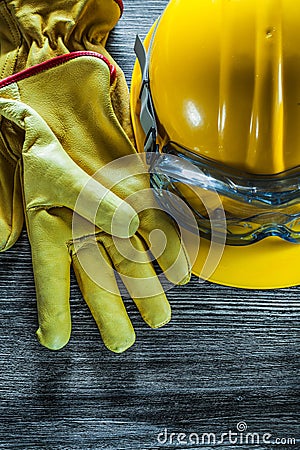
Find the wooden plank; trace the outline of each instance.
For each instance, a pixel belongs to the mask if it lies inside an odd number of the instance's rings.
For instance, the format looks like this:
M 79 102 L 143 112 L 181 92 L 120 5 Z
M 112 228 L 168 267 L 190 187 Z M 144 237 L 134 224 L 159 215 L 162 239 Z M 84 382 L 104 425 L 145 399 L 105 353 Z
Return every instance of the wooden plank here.
M 299 287 L 271 291 L 248 291 L 199 282 L 195 276 L 187 286 L 173 288 L 168 294 L 173 310 L 172 322 L 159 330 L 151 330 L 143 322 L 129 298 L 125 302 L 137 334 L 137 342 L 130 350 L 120 355 L 111 354 L 104 348 L 95 325 L 83 300 L 73 275 L 71 281 L 71 302 L 73 321 L 73 332 L 69 344 L 59 352 L 52 352 L 40 346 L 34 336 L 37 325 L 34 282 L 31 265 L 30 248 L 25 231 L 12 249 L 0 255 L 0 449 L 31 449 L 104 450 L 176 448 L 184 449 L 213 448 L 232 450 L 238 446 L 228 443 L 198 445 L 190 443 L 182 444 L 178 443 L 178 433 L 185 433 L 188 440 L 194 432 L 201 438 L 206 433 L 214 433 L 219 441 L 222 433 L 236 432 L 239 422 L 246 422 L 249 433 L 259 433 L 260 442 L 255 449 L 300 448 L 296 445 L 268 445 L 262 441 L 264 432 L 272 434 L 271 439 L 299 438 Z M 136 31 L 144 37 L 154 20 L 167 4 L 167 0 L 125 0 L 125 9 L 122 19 L 110 36 L 108 48 L 123 69 L 129 85 L 134 60 L 133 45 Z M 238 448 L 248 450 L 250 445 L 243 442 Z

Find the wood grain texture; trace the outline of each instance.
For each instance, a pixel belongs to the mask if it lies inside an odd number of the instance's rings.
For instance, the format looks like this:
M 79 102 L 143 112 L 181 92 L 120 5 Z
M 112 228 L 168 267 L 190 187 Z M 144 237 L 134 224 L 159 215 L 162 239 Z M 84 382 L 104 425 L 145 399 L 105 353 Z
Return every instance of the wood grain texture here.
M 137 342 L 130 350 L 120 355 L 111 354 L 104 348 L 95 325 L 83 300 L 73 275 L 71 282 L 71 299 L 73 330 L 69 344 L 59 352 L 52 352 L 40 346 L 34 337 L 37 324 L 34 286 L 29 245 L 25 231 L 14 247 L 0 256 L 0 449 L 133 450 L 175 448 L 185 449 L 214 448 L 231 450 L 300 448 L 299 431 L 299 321 L 300 291 L 298 287 L 273 291 L 248 291 L 219 286 L 207 282 L 201 283 L 194 277 L 187 286 L 173 288 L 168 295 L 172 306 L 173 316 L 171 323 L 159 330 L 151 330 L 144 324 L 131 301 L 125 297 L 125 302 L 137 334 Z M 122 19 L 110 36 L 108 49 L 123 68 L 129 85 L 134 61 L 133 44 L 137 31 L 143 38 L 150 26 L 166 5 L 166 0 L 125 0 L 125 9 Z M 176 444 L 175 436 L 166 443 L 158 443 L 158 435 L 167 428 L 169 433 L 214 433 L 220 436 L 222 432 L 234 431 L 241 420 L 247 423 L 249 432 L 270 433 L 273 438 L 298 438 L 296 445 L 243 444 L 239 445 L 224 444 L 212 445 Z

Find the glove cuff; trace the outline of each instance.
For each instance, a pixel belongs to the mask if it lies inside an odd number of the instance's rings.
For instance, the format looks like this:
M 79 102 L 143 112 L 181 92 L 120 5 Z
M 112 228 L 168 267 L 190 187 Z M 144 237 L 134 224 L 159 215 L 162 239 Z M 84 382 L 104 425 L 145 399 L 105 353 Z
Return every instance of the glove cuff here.
M 69 0 L 68 2 L 61 0 L 48 1 L 44 0 L 5 0 L 0 3 L 0 77 L 3 78 L 32 65 L 34 65 L 56 56 L 74 51 L 87 50 L 86 42 L 96 46 L 105 46 L 108 35 L 117 23 L 123 12 L 123 0 Z

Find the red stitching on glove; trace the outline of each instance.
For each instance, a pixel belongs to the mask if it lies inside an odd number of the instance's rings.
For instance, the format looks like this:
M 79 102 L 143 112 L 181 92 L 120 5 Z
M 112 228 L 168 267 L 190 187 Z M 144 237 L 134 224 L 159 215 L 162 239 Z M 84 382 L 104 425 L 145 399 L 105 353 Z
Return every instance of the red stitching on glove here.
M 51 59 L 23 70 L 8 77 L 0 80 L 0 88 L 1 88 L 13 83 L 37 74 L 49 69 L 53 68 L 62 64 L 76 58 L 85 56 L 90 57 L 94 57 L 100 59 L 106 63 L 110 71 L 110 83 L 112 84 L 116 77 L 116 68 L 109 61 L 105 56 L 99 53 L 90 51 L 77 51 L 55 57 Z

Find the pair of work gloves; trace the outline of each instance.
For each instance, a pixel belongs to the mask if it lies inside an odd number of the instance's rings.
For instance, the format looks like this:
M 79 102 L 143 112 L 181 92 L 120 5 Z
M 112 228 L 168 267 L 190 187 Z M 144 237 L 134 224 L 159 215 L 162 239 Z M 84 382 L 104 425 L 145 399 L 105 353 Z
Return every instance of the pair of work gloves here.
M 41 344 L 51 349 L 60 349 L 69 341 L 71 331 L 70 297 L 70 268 L 72 263 L 82 294 L 97 324 L 106 347 L 115 352 L 123 352 L 135 342 L 135 333 L 121 297 L 117 279 L 121 279 L 146 323 L 155 329 L 170 321 L 170 306 L 152 264 L 153 254 L 168 279 L 175 284 L 185 284 L 190 278 L 189 262 L 176 226 L 169 216 L 157 208 L 149 186 L 149 177 L 135 151 L 130 122 L 128 89 L 122 71 L 105 49 L 108 34 L 122 15 L 122 0 L 0 0 L 0 250 L 4 251 L 12 246 L 19 236 L 25 221 L 30 242 L 36 290 L 39 327 L 36 333 Z

